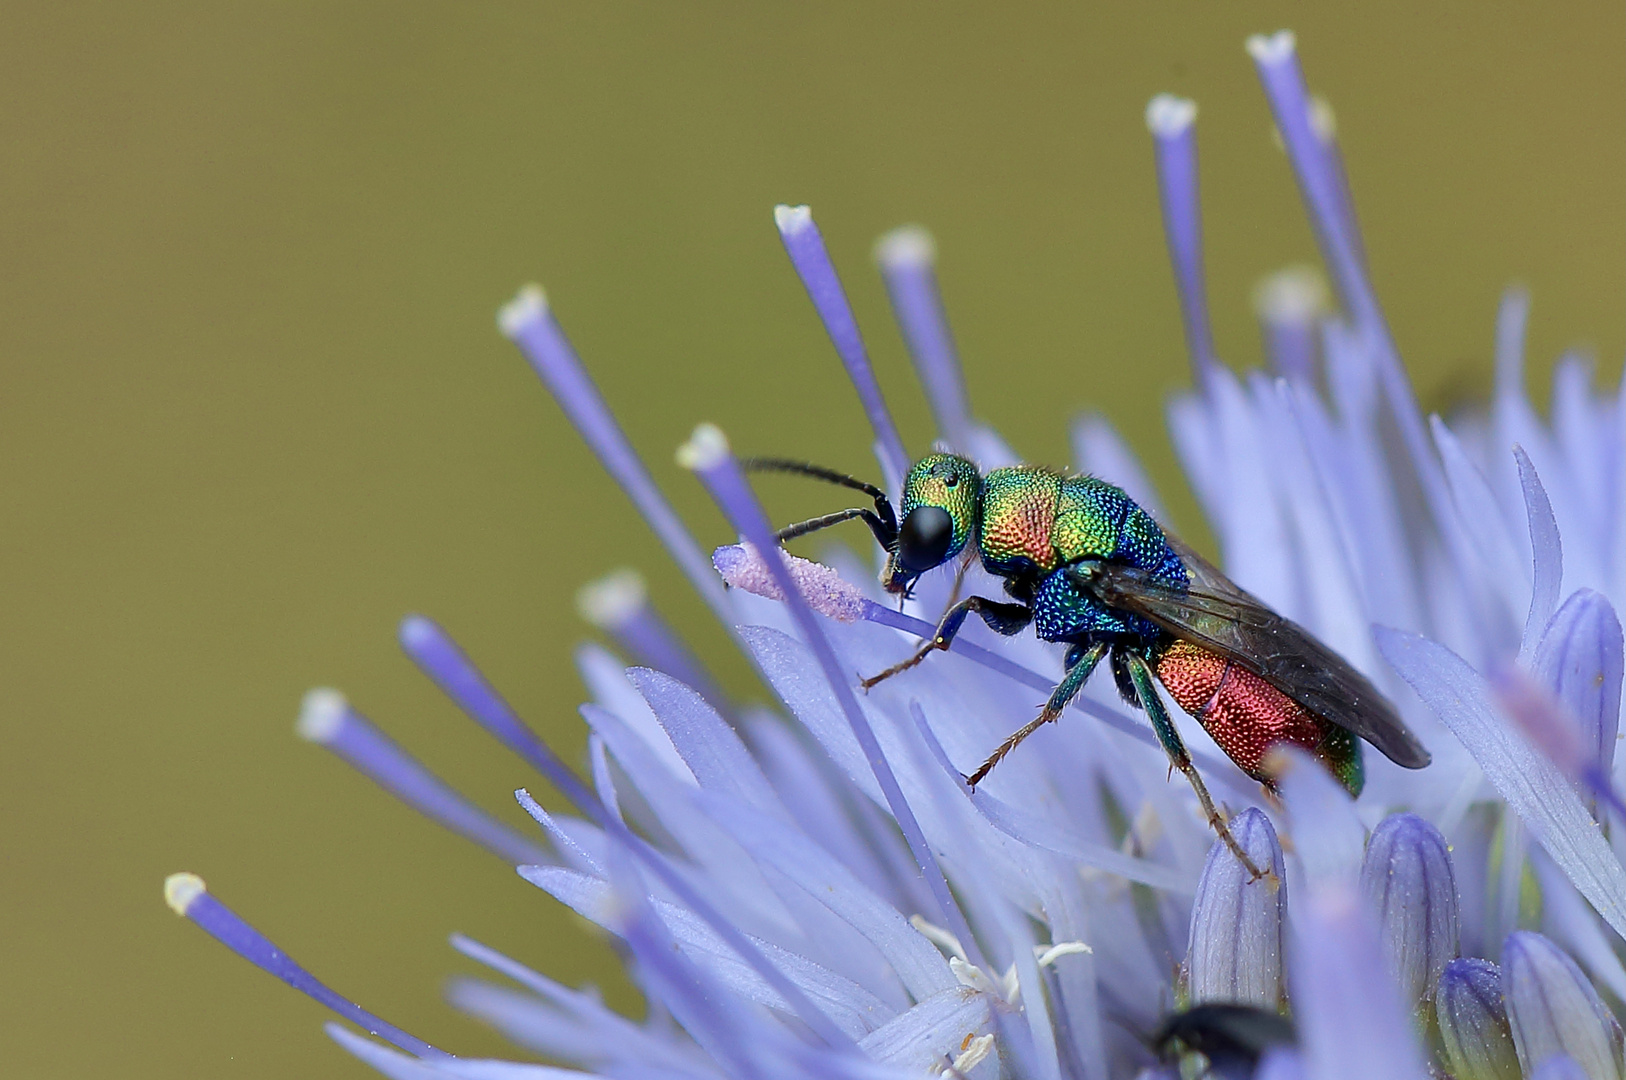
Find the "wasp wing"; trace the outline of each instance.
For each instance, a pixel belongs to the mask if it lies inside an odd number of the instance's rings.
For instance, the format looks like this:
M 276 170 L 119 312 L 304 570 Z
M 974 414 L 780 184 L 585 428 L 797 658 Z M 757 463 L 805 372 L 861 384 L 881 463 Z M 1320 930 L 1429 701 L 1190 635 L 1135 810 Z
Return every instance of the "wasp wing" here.
M 1432 757 L 1403 722 L 1393 707 L 1364 675 L 1302 627 L 1271 610 L 1182 543 L 1169 541 L 1184 563 L 1192 583 L 1185 589 L 1157 582 L 1146 572 L 1132 566 L 1102 562 L 1080 563 L 1075 571 L 1082 586 L 1109 606 L 1137 613 L 1175 636 L 1217 652 L 1263 678 L 1311 712 L 1365 739 L 1396 763 L 1411 769 L 1426 767 Z

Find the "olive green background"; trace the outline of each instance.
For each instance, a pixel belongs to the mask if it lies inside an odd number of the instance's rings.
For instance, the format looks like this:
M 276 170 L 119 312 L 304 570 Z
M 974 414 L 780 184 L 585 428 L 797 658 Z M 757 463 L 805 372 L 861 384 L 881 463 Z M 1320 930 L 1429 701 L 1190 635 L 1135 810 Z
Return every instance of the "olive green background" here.
M 1201 534 L 1166 444 L 1159 403 L 1187 378 L 1142 108 L 1163 89 L 1197 97 L 1212 295 L 1221 353 L 1239 365 L 1258 355 L 1249 292 L 1263 273 L 1314 251 L 1242 44 L 1246 33 L 1294 26 L 1312 86 L 1334 102 L 1377 282 L 1426 403 L 1484 392 L 1497 293 L 1512 279 L 1533 289 L 1535 372 L 1573 342 L 1594 346 L 1612 380 L 1626 339 L 1626 14 L 1619 4 L 1191 4 L 1073 5 L 129 5 L 6 4 L 0 48 L 0 697 L 1 1037 L 8 1076 L 259 1077 L 370 1075 L 322 1037 L 323 1011 L 217 947 L 161 904 L 163 875 L 188 868 L 332 985 L 422 1036 L 461 1053 L 499 1053 L 501 1041 L 441 1004 L 442 980 L 469 967 L 443 944 L 449 930 L 470 932 L 571 983 L 600 982 L 619 1005 L 638 1007 L 601 942 L 497 861 L 418 819 L 291 732 L 302 691 L 330 683 L 481 804 L 518 823 L 507 792 L 532 778 L 456 714 L 394 650 L 394 621 L 409 610 L 433 614 L 460 636 L 515 702 L 574 759 L 580 752 L 574 589 L 619 563 L 643 568 L 659 606 L 711 657 L 727 657 L 725 640 L 492 321 L 518 284 L 537 279 L 661 483 L 708 546 L 729 534 L 670 453 L 699 419 L 718 421 L 740 446 L 872 472 L 864 421 L 772 230 L 774 202 L 811 202 L 844 276 L 907 441 L 922 449 L 931 433 L 868 255 L 875 235 L 906 220 L 931 226 L 976 408 L 1031 459 L 1065 460 L 1067 420 L 1086 406 L 1110 414 L 1168 491 L 1177 527 Z M 828 492 L 774 489 L 779 515 L 828 506 Z

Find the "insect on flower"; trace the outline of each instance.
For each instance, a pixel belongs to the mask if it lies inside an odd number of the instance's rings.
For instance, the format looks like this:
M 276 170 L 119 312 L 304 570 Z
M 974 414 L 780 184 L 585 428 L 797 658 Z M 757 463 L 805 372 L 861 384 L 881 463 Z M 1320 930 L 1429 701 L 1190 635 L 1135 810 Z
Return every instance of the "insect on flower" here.
M 1105 658 L 1125 703 L 1145 711 L 1170 762 L 1188 778 L 1212 827 L 1256 878 L 1262 874 L 1230 835 L 1154 686 L 1155 678 L 1246 774 L 1273 788 L 1263 763 L 1270 746 L 1287 742 L 1313 753 L 1353 796 L 1363 787 L 1362 738 L 1404 768 L 1423 769 L 1431 757 L 1372 683 L 1305 629 L 1275 613 L 1162 528 L 1121 489 L 1103 480 L 1024 465 L 981 472 L 971 460 L 949 453 L 933 453 L 917 461 L 907 474 L 897 514 L 882 489 L 832 470 L 788 459 L 756 458 L 742 463 L 749 469 L 797 474 L 859 490 L 873 499 L 873 507 L 852 508 L 788 526 L 775 534 L 781 542 L 850 520 L 862 519 L 888 554 L 881 576 L 886 591 L 906 598 L 921 575 L 973 551 L 989 573 L 1002 579 L 1009 601 L 973 595 L 952 605 L 913 656 L 863 681 L 865 690 L 948 647 L 973 612 L 998 634 L 1013 635 L 1032 624 L 1039 639 L 1068 644 L 1064 676 L 1037 717 L 1008 737 L 966 780 L 974 787 L 1023 739 L 1059 715 Z

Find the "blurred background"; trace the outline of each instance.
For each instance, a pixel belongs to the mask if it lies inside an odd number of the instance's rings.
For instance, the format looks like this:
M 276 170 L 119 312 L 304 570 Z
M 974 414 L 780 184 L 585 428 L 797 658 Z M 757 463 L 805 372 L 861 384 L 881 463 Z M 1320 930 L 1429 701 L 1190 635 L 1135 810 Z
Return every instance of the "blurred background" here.
M 657 478 L 708 548 L 730 534 L 671 453 L 699 419 L 718 421 L 739 446 L 874 473 L 864 420 L 772 229 L 775 202 L 810 202 L 829 241 L 907 441 L 923 450 L 932 433 L 869 255 L 878 233 L 909 220 L 930 226 L 975 408 L 1031 460 L 1065 463 L 1067 421 L 1084 408 L 1108 414 L 1163 486 L 1177 530 L 1204 536 L 1163 434 L 1161 402 L 1187 378 L 1142 109 L 1159 90 L 1197 98 L 1212 301 L 1220 353 L 1241 368 L 1259 356 L 1250 294 L 1259 276 L 1315 252 L 1242 43 L 1247 33 L 1294 27 L 1311 87 L 1334 103 L 1376 281 L 1426 407 L 1441 408 L 1486 392 L 1497 295 L 1512 280 L 1533 290 L 1532 381 L 1540 401 L 1552 357 L 1578 344 L 1615 380 L 1626 339 L 1626 15 L 1620 3 L 1031 5 L 881 4 L 80 5 L 11 2 L 0 39 L 0 694 L 0 853 L 7 880 L 0 924 L 0 1038 L 13 1076 L 371 1076 L 325 1040 L 323 1010 L 222 950 L 162 905 L 162 877 L 187 868 L 334 987 L 426 1039 L 464 1054 L 499 1053 L 504 1044 L 440 1002 L 444 979 L 469 967 L 444 942 L 466 931 L 571 984 L 598 983 L 619 1006 L 638 1007 L 601 940 L 494 859 L 416 817 L 291 731 L 302 692 L 331 684 L 481 805 L 527 829 L 508 792 L 533 778 L 452 710 L 395 650 L 395 621 L 421 610 L 456 633 L 526 716 L 577 761 L 584 745 L 571 648 L 590 633 L 574 612 L 575 589 L 618 564 L 642 568 L 658 606 L 738 689 L 750 688 L 741 662 L 493 322 L 519 284 L 537 279 Z M 777 515 L 832 508 L 827 491 L 775 486 Z

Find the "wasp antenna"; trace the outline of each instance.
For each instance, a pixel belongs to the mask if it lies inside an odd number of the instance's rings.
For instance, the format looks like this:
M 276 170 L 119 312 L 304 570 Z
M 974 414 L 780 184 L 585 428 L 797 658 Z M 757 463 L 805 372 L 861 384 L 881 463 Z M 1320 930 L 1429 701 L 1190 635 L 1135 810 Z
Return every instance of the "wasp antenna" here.
M 881 545 L 890 550 L 896 542 L 898 530 L 896 515 L 886 493 L 877 486 L 829 468 L 793 459 L 766 457 L 741 458 L 739 463 L 745 471 L 772 471 L 799 475 L 862 492 L 872 498 L 875 508 L 873 514 L 866 513 L 859 515 L 869 526 Z M 820 528 L 846 519 L 832 515 L 830 519 L 820 519 L 802 524 Z M 795 526 L 792 535 L 800 535 L 814 529 Z M 789 538 L 782 534 L 781 539 Z

